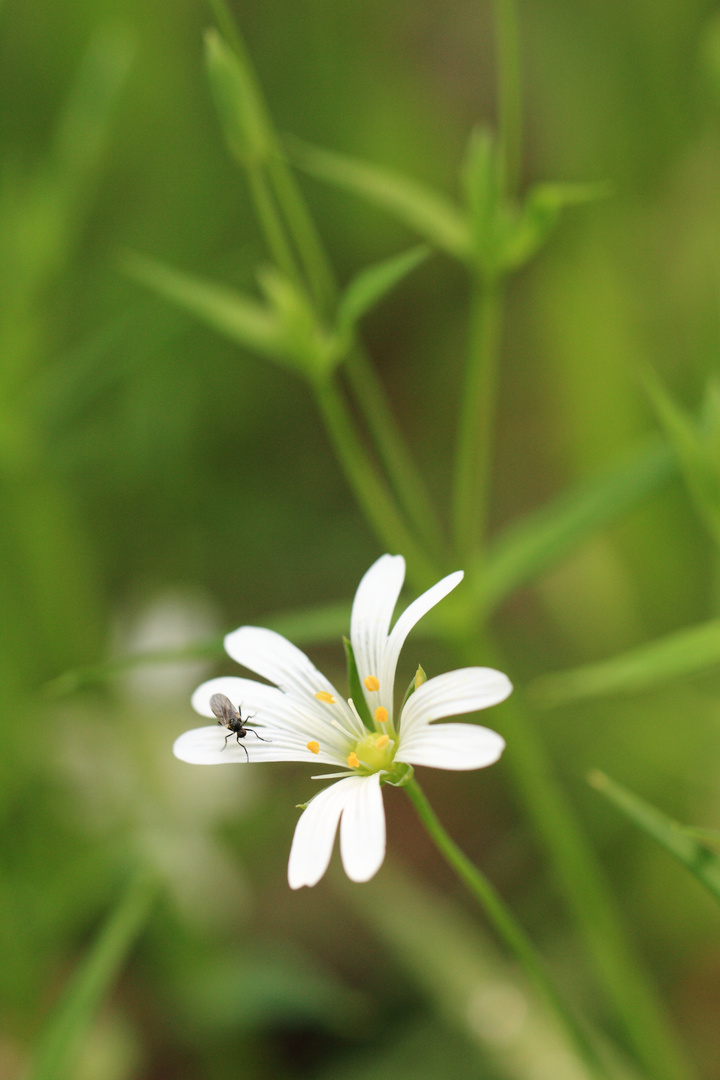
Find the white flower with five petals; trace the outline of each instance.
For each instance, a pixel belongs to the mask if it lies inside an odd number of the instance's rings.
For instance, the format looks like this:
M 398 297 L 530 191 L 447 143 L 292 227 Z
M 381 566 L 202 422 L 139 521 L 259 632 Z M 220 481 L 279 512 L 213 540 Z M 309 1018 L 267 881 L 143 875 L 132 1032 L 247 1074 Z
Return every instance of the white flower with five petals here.
M 487 766 L 499 759 L 505 744 L 501 736 L 489 729 L 468 723 L 432 724 L 436 720 L 480 710 L 503 701 L 513 689 L 506 675 L 489 668 L 475 667 L 452 671 L 425 681 L 410 694 L 395 722 L 395 672 L 403 643 L 418 620 L 462 581 L 462 571 L 447 576 L 415 600 L 389 629 L 404 578 L 404 558 L 385 554 L 367 571 L 358 588 L 352 608 L 350 641 L 365 700 L 359 708 L 344 698 L 300 650 L 272 630 L 246 626 L 227 635 L 224 646 L 230 657 L 274 685 L 234 676 L 215 678 L 201 685 L 192 696 L 192 705 L 202 716 L 213 717 L 210 698 L 221 693 L 243 712 L 246 740 L 242 745 L 217 724 L 188 731 L 176 740 L 173 750 L 178 759 L 195 764 L 280 761 L 322 762 L 343 770 L 312 778 L 337 780 L 313 798 L 298 820 L 290 854 L 288 877 L 291 888 L 316 885 L 327 869 L 339 825 L 342 863 L 351 881 L 368 881 L 383 863 L 386 842 L 381 783 L 397 783 L 417 765 L 453 770 L 470 770 Z M 255 728 L 260 738 L 251 738 Z

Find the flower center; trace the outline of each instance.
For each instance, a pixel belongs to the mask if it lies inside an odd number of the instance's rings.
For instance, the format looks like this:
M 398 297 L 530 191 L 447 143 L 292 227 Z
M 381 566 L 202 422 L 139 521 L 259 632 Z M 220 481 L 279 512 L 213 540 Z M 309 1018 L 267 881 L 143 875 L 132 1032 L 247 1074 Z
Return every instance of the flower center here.
M 397 743 L 386 734 L 368 733 L 368 735 L 356 743 L 354 750 L 348 757 L 348 765 L 352 768 L 358 768 L 367 773 L 374 773 L 391 768 Z

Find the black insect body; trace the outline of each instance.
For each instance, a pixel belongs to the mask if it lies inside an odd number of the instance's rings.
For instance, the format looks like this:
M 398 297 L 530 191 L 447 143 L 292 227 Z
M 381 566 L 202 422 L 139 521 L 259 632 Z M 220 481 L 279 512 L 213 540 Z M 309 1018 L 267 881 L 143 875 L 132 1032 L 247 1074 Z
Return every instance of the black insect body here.
M 246 747 L 240 743 L 240 739 L 244 739 L 249 731 L 262 741 L 269 741 L 262 738 L 255 729 L 245 727 L 247 722 L 252 716 L 243 719 L 240 708 L 236 709 L 232 703 L 225 695 L 218 693 L 211 696 L 209 704 L 212 711 L 216 717 L 218 725 L 228 728 L 228 733 L 225 738 L 225 743 L 222 749 L 226 748 L 228 739 L 234 734 L 237 742 L 243 749 L 249 763 L 249 757 Z

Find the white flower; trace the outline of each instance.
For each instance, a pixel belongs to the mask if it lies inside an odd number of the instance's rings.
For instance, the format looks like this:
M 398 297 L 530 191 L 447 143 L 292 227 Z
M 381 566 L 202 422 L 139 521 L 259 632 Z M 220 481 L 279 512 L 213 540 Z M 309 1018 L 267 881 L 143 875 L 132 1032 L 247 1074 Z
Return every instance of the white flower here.
M 275 685 L 229 675 L 202 684 L 192 696 L 193 707 L 203 716 L 214 717 L 210 702 L 214 694 L 226 695 L 249 725 L 239 736 L 216 724 L 186 732 L 174 742 L 174 754 L 183 761 L 199 764 L 293 761 L 322 762 L 343 770 L 312 778 L 338 780 L 313 798 L 297 822 L 287 874 L 291 888 L 316 885 L 328 867 L 339 822 L 342 863 L 351 881 L 367 881 L 379 870 L 385 855 L 385 820 L 380 783 L 397 783 L 417 765 L 454 770 L 470 770 L 490 765 L 500 757 L 505 745 L 501 736 L 487 728 L 465 723 L 431 726 L 435 720 L 480 710 L 503 701 L 513 689 L 506 675 L 492 669 L 476 667 L 452 671 L 424 681 L 407 699 L 396 724 L 394 717 L 394 688 L 396 667 L 402 646 L 413 625 L 463 579 L 462 571 L 449 575 L 415 600 L 389 629 L 404 578 L 405 565 L 403 557 L 384 555 L 367 571 L 358 588 L 352 608 L 351 643 L 365 699 L 360 708 L 368 719 L 364 724 L 353 702 L 345 699 L 300 650 L 272 630 L 244 626 L 225 637 L 225 649 L 233 659 Z

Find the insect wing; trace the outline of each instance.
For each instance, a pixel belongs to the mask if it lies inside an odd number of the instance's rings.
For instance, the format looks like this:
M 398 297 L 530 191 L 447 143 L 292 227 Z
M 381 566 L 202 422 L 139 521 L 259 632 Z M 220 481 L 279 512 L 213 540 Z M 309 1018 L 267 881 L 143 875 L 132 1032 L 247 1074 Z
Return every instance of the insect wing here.
M 235 720 L 239 719 L 240 715 L 229 699 L 224 694 L 216 693 L 211 696 L 209 704 L 213 713 L 221 724 L 227 727 Z

